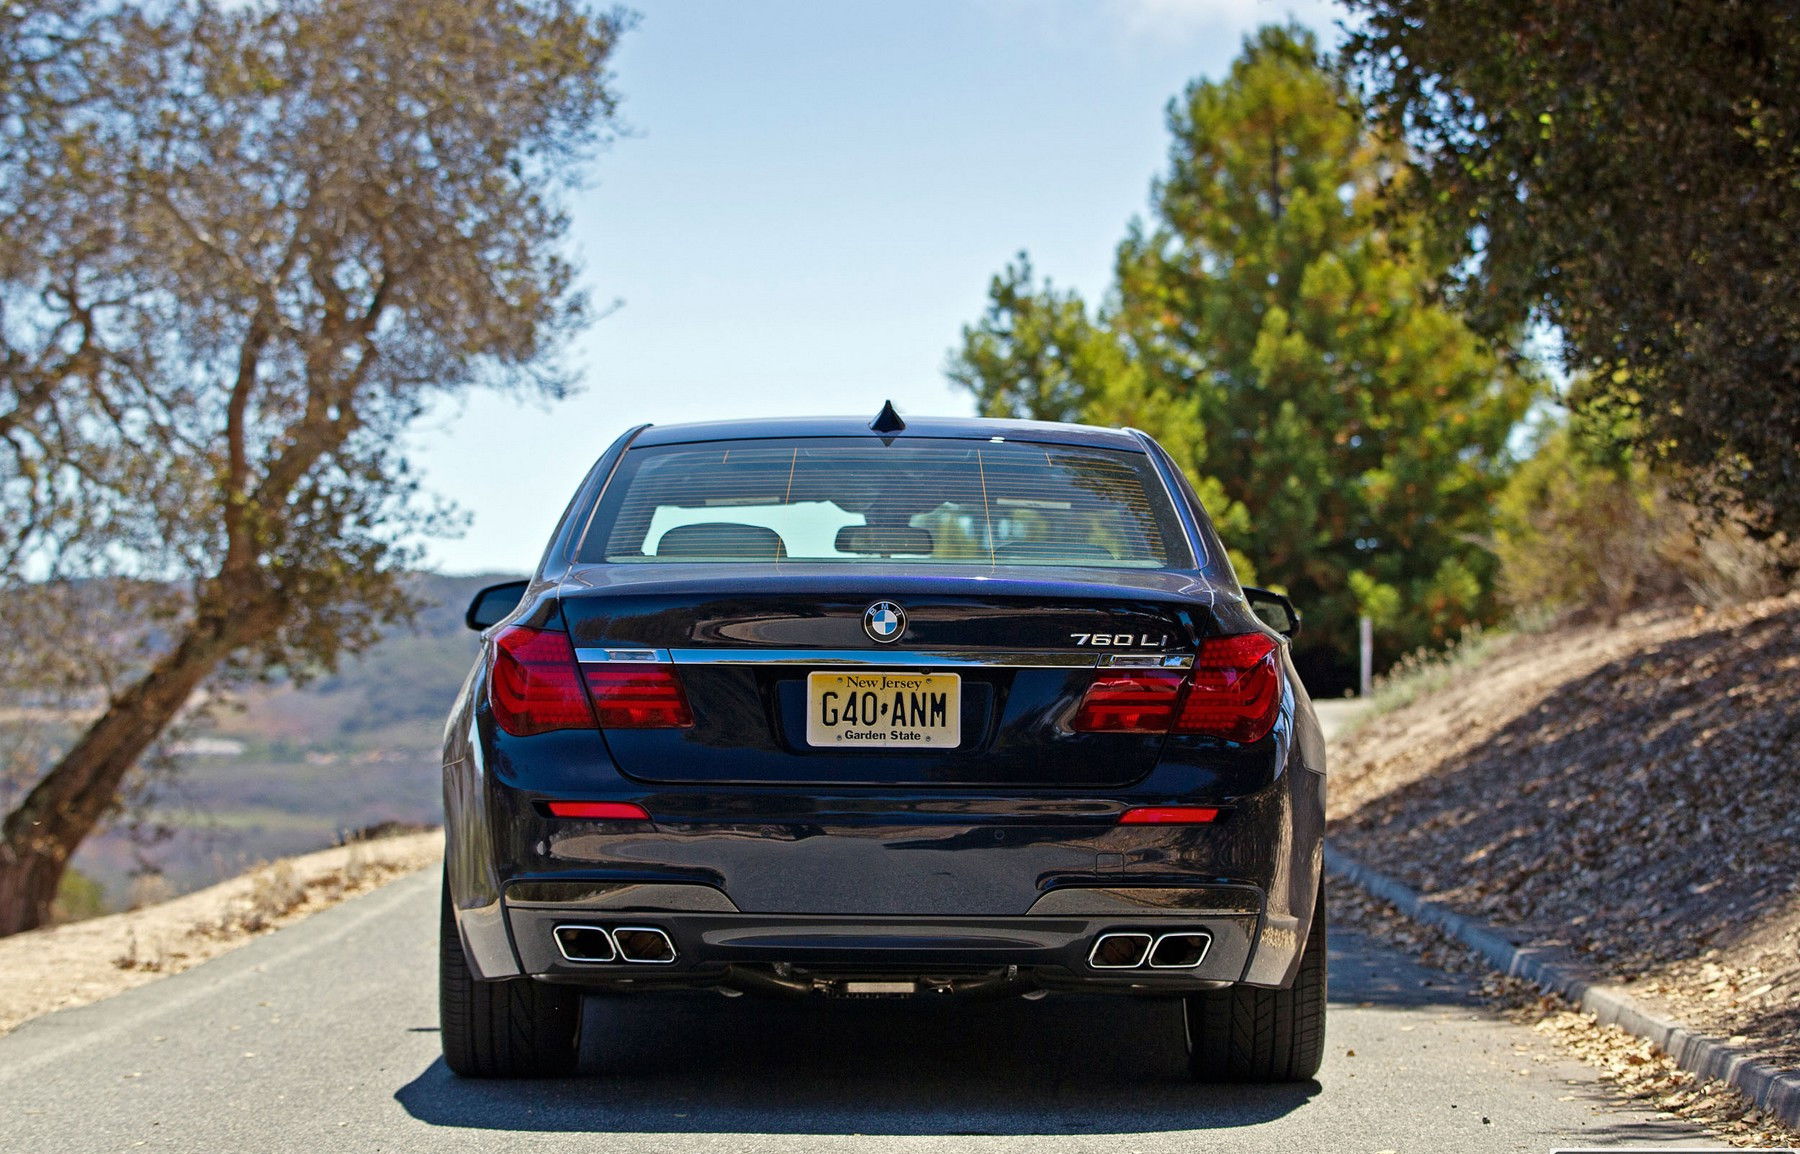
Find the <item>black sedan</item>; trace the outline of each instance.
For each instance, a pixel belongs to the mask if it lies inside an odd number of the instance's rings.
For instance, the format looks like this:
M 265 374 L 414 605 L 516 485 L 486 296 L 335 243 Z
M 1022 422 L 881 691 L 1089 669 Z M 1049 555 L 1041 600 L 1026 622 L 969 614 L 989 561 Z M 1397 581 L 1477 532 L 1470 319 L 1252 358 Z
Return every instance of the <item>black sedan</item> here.
M 696 988 L 802 997 L 1034 997 L 1066 991 L 1170 998 L 1185 1012 L 1193 1074 L 1205 1080 L 1306 1080 L 1317 1071 L 1323 1047 L 1326 971 L 1321 871 L 1324 789 L 1323 738 L 1287 652 L 1299 618 L 1283 597 L 1240 587 L 1205 511 L 1171 458 L 1143 433 L 1023 421 L 899 418 L 889 407 L 876 417 L 723 422 L 633 429 L 604 453 L 570 503 L 532 580 L 484 589 L 467 614 L 484 647 L 449 720 L 443 759 L 448 837 L 440 973 L 443 1048 L 450 1069 L 467 1076 L 550 1075 L 575 1067 L 584 991 L 630 994 Z

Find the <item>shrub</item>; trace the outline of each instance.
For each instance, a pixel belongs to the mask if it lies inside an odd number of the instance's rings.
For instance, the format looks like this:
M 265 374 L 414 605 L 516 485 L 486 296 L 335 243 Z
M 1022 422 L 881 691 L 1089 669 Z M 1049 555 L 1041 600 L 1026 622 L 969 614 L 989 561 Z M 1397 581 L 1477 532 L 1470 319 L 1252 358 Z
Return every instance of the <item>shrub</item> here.
M 71 867 L 60 880 L 52 913 L 54 923 L 66 923 L 103 915 L 108 912 L 104 889 L 97 880 Z
M 1516 614 L 1616 620 L 1623 613 L 1650 605 L 1689 602 L 1712 606 L 1781 592 L 1793 570 L 1793 550 L 1780 540 L 1756 542 L 1734 523 L 1719 521 L 1673 495 L 1674 486 L 1628 454 L 1619 453 L 1611 439 L 1578 423 L 1555 426 L 1502 492 L 1495 509 L 1494 551 L 1500 561 L 1499 595 Z

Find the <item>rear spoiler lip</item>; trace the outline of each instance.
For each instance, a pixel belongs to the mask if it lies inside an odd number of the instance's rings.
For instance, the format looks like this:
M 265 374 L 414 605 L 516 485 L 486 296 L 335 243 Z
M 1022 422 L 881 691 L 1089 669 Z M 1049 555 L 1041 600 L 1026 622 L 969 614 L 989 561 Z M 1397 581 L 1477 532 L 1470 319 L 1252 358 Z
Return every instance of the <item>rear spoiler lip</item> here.
M 558 583 L 561 595 L 572 599 L 591 596 L 716 597 L 789 593 L 799 595 L 882 598 L 1000 596 L 1043 597 L 1110 603 L 1137 602 L 1156 605 L 1209 606 L 1242 596 L 1217 584 L 1202 570 L 1156 568 L 951 565 L 924 565 L 779 561 L 775 562 L 670 562 L 664 563 L 584 562 L 571 566 Z

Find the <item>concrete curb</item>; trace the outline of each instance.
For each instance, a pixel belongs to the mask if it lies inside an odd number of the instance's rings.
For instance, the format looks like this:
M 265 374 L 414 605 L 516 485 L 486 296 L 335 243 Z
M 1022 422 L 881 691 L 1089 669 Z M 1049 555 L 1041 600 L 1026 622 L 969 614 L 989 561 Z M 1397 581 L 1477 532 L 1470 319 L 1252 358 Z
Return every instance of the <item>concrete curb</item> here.
M 1390 903 L 1415 920 L 1435 927 L 1478 952 L 1497 970 L 1529 981 L 1573 1001 L 1603 1024 L 1612 1024 L 1649 1041 L 1676 1061 L 1679 1068 L 1726 1082 L 1748 1096 L 1756 1105 L 1791 1126 L 1800 1126 L 1800 1072 L 1786 1071 L 1755 1059 L 1719 1038 L 1701 1034 L 1650 1013 L 1625 992 L 1590 981 L 1558 951 L 1516 946 L 1489 926 L 1456 913 L 1328 846 L 1325 851 L 1325 869 Z

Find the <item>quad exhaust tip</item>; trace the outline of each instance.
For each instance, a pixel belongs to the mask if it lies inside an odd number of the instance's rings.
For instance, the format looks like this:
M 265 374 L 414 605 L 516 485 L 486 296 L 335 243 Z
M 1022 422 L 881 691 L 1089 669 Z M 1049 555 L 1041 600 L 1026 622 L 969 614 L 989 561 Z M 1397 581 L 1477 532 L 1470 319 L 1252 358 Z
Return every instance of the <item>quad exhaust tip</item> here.
M 563 959 L 574 963 L 597 964 L 619 962 L 639 964 L 671 964 L 677 960 L 677 951 L 666 931 L 653 927 L 626 926 L 609 929 L 596 925 L 564 924 L 553 927 L 553 936 Z
M 1187 969 L 1197 967 L 1203 961 L 1210 946 L 1211 934 L 1204 932 L 1177 932 L 1164 934 L 1158 937 L 1149 954 L 1149 966 L 1154 969 Z
M 602 927 L 585 925 L 557 925 L 552 932 L 560 953 L 568 961 L 582 963 L 608 963 L 616 961 L 618 956 L 616 946 L 608 931 Z
M 1211 934 L 1205 931 L 1182 931 L 1154 935 L 1143 932 L 1110 932 L 1101 934 L 1095 941 L 1087 960 L 1091 968 L 1104 970 L 1155 969 L 1193 969 L 1203 962 L 1211 943 Z
M 1089 965 L 1096 969 L 1135 969 L 1143 964 L 1151 949 L 1153 940 L 1151 934 L 1134 932 L 1115 932 L 1100 935 L 1096 940 L 1089 955 Z
M 617 927 L 612 933 L 620 958 L 627 963 L 652 964 L 671 964 L 677 960 L 677 951 L 668 934 L 661 929 L 652 927 Z

